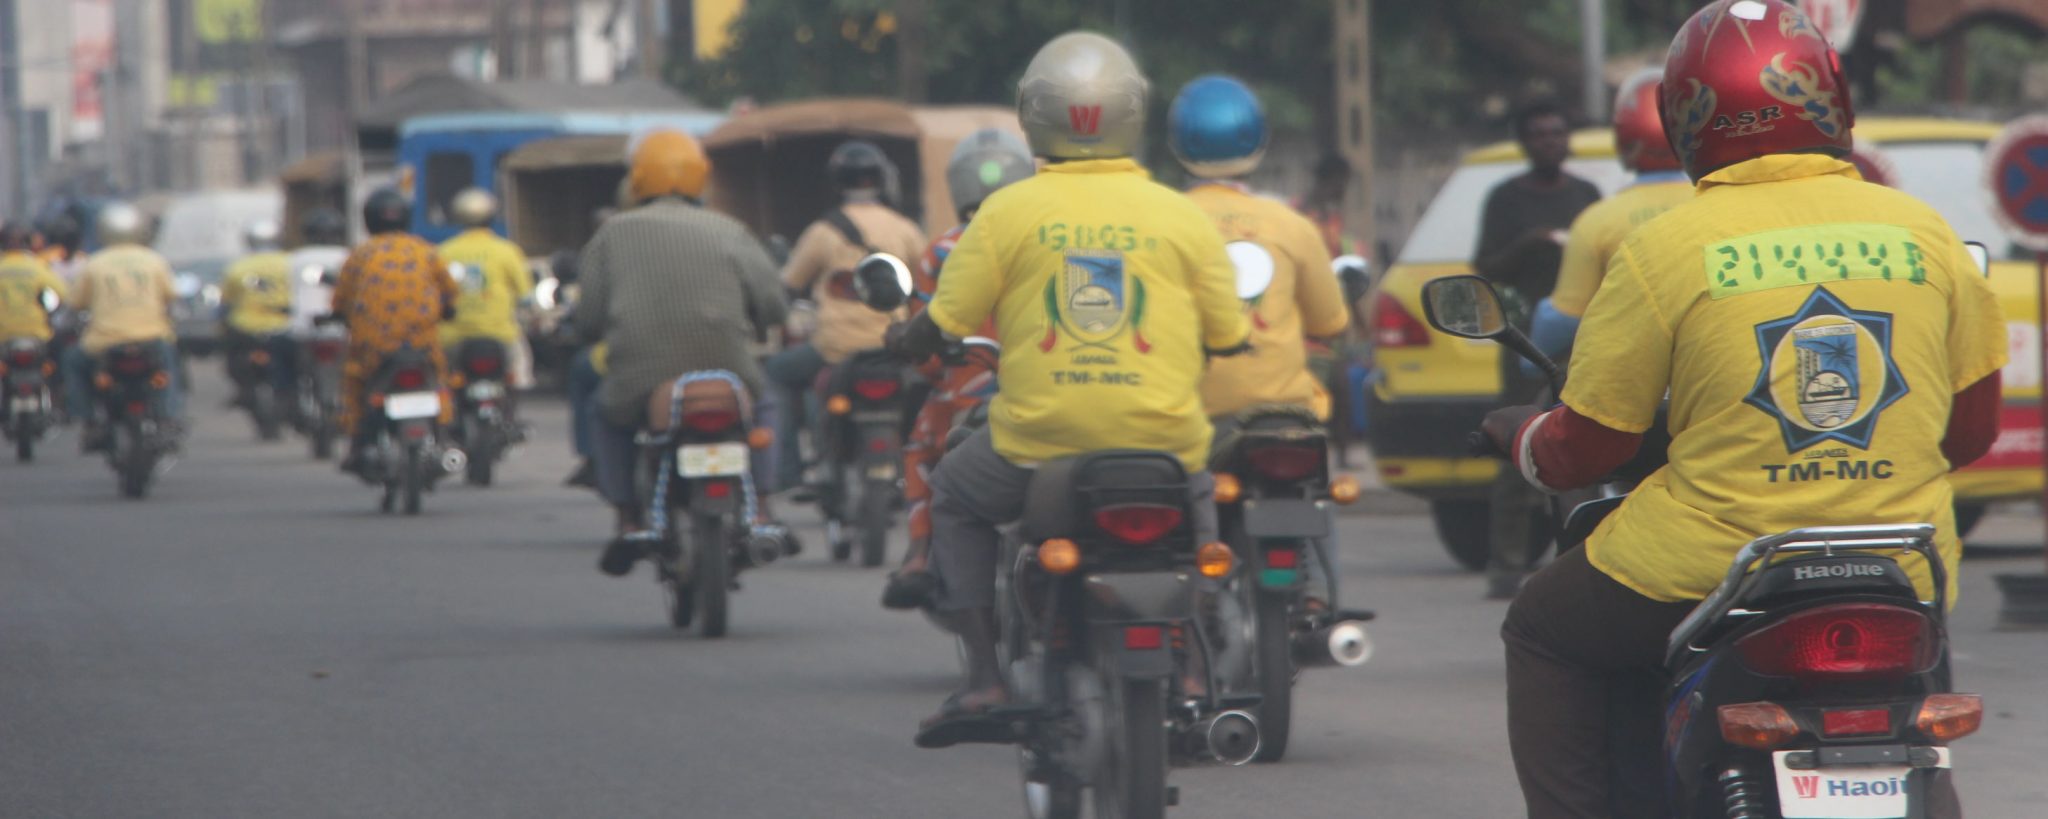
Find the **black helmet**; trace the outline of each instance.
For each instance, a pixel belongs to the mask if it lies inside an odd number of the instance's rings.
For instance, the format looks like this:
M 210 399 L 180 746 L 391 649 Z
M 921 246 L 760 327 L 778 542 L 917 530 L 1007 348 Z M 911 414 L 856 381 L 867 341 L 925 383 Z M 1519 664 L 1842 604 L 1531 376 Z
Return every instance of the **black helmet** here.
M 347 225 L 341 213 L 331 208 L 323 207 L 309 212 L 302 218 L 300 226 L 300 241 L 308 245 L 342 245 L 346 243 Z
M 25 251 L 30 249 L 33 243 L 34 234 L 26 223 L 19 221 L 11 221 L 0 224 L 0 250 L 13 251 Z
M 833 151 L 828 162 L 828 172 L 834 183 L 841 190 L 860 188 L 884 188 L 894 166 L 878 146 L 865 140 L 851 140 L 841 144 Z
M 393 188 L 380 188 L 370 194 L 363 206 L 363 218 L 365 229 L 372 234 L 408 230 L 411 219 L 411 209 L 409 201 Z
M 37 232 L 40 233 L 46 243 L 61 246 L 71 250 L 79 249 L 80 242 L 80 232 L 79 221 L 68 212 L 59 212 L 44 219 L 37 227 Z

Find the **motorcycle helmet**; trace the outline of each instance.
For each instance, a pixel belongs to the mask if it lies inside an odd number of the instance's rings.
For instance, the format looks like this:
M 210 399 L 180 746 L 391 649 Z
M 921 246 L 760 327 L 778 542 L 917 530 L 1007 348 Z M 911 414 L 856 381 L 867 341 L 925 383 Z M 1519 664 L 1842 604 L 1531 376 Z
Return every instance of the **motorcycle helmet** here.
M 864 188 L 882 189 L 893 174 L 893 164 L 878 146 L 866 140 L 850 140 L 837 146 L 829 157 L 827 165 L 828 174 L 835 186 L 842 191 Z
M 1232 77 L 1216 74 L 1197 78 L 1183 87 L 1170 106 L 1168 119 L 1169 145 L 1176 158 L 1197 178 L 1214 179 L 1243 176 L 1257 167 L 1266 148 L 1268 133 L 1265 116 L 1259 100 L 1249 87 Z
M 708 183 L 711 165 L 700 143 L 686 132 L 670 129 L 659 129 L 641 135 L 630 150 L 630 168 L 627 182 L 633 202 L 638 203 L 665 196 L 679 196 L 695 200 L 701 197 Z
M 1090 32 L 1077 31 L 1059 35 L 1041 48 L 1028 65 L 1018 86 L 1018 116 L 1033 154 L 1055 160 L 1132 157 L 1143 140 L 1148 83 L 1131 56 L 1115 40 Z
M 1699 10 L 1684 24 L 1671 44 L 1659 93 L 1664 133 L 1689 176 L 1695 181 L 1720 168 L 1769 154 L 1811 151 L 1846 157 L 1852 146 L 1853 109 L 1839 57 L 1803 12 L 1785 0 L 1720 0 Z
M 277 250 L 281 245 L 281 230 L 279 224 L 274 219 L 257 219 L 244 226 L 243 237 L 245 245 L 250 252 L 265 252 Z
M 1616 153 L 1624 168 L 1637 173 L 1662 172 L 1680 170 L 1682 166 L 1664 136 L 1657 100 L 1658 88 L 1663 75 L 1661 70 L 1650 68 L 1634 73 L 1621 84 L 1614 105 L 1613 125 Z
M 450 213 L 457 222 L 466 227 L 487 227 L 497 214 L 498 204 L 496 197 L 490 193 L 479 188 L 471 187 L 458 192 L 450 203 Z
M 148 220 L 138 208 L 125 202 L 109 202 L 100 208 L 96 220 L 98 237 L 102 247 L 127 244 L 145 244 L 148 238 Z
M 401 232 L 409 229 L 411 218 L 411 207 L 409 201 L 394 188 L 380 188 L 370 194 L 363 206 L 363 220 L 365 229 L 373 235 L 391 232 Z
M 950 157 L 945 171 L 949 194 L 958 215 L 963 222 L 991 194 L 1002 187 L 1033 175 L 1036 169 L 1029 148 L 1017 137 L 1001 129 L 990 128 L 977 131 L 958 143 Z

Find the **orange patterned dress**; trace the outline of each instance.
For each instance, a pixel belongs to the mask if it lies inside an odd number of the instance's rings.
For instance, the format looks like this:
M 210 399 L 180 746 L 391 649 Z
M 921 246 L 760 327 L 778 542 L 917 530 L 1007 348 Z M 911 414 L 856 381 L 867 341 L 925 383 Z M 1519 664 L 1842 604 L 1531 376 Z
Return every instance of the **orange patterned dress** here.
M 433 245 L 407 233 L 391 232 L 374 236 L 351 252 L 340 271 L 333 294 L 332 311 L 346 322 L 350 347 L 342 374 L 342 404 L 338 420 L 343 431 L 353 433 L 361 413 L 366 384 L 388 354 L 409 346 L 429 353 L 439 381 L 447 368 L 437 334 L 444 307 L 457 297 L 457 286 Z M 453 403 L 443 389 L 441 423 L 452 422 Z

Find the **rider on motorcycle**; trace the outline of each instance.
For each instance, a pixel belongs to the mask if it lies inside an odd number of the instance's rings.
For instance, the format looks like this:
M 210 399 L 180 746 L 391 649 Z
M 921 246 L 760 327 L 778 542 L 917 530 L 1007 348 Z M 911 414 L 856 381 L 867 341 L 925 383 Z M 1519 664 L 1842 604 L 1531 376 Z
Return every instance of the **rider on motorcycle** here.
M 1862 181 L 1849 161 L 1853 112 L 1838 57 L 1806 17 L 1785 0 L 1733 0 L 1708 5 L 1686 23 L 1670 49 L 1660 94 L 1666 134 L 1699 194 L 1631 233 L 1616 252 L 1580 326 L 1561 408 L 1509 407 L 1487 417 L 1486 431 L 1530 481 L 1551 491 L 1590 484 L 1628 460 L 1669 394 L 1669 464 L 1647 478 L 1585 543 L 1534 574 L 1510 608 L 1502 632 L 1507 649 L 1509 737 L 1529 815 L 1536 818 L 1610 816 L 1609 703 L 1642 701 L 1631 719 L 1657 720 L 1656 690 L 1668 633 L 1721 580 L 1738 548 L 1759 535 L 1815 525 L 1931 522 L 1948 566 L 1960 556 L 1947 473 L 1985 453 L 1997 432 L 2001 369 L 2007 358 L 2004 319 L 1963 242 L 1934 209 L 1907 194 Z M 1932 592 L 1925 560 L 1902 560 L 1926 600 Z
M 294 285 L 288 256 L 280 250 L 280 228 L 274 220 L 262 219 L 245 226 L 244 240 L 250 254 L 231 265 L 222 276 L 221 292 L 226 360 L 231 375 L 239 369 L 242 355 L 252 348 L 263 347 L 269 354 L 271 380 L 279 395 L 290 393 L 297 381 L 294 373 L 295 353 L 289 334 Z
M 918 413 L 904 448 L 904 497 L 908 514 L 909 546 L 901 566 L 890 576 L 883 597 L 885 607 L 905 609 L 928 606 L 937 587 L 936 577 L 928 570 L 932 527 L 930 513 L 930 472 L 942 453 L 956 415 L 983 402 L 994 386 L 988 367 L 971 361 L 947 367 L 935 357 L 918 365 L 920 371 L 934 386 Z M 913 272 L 915 290 L 907 304 L 912 315 L 923 310 L 936 290 L 938 278 L 946 259 L 983 201 L 998 189 L 1034 174 L 1036 165 L 1028 147 L 1008 132 L 993 128 L 974 132 L 957 145 L 946 166 L 946 181 L 961 223 L 934 240 Z M 984 327 L 984 335 L 994 335 L 993 326 Z
M 1612 196 L 1590 205 L 1571 223 L 1554 290 L 1538 304 L 1531 321 L 1531 336 L 1545 353 L 1558 358 L 1570 349 L 1577 328 L 1617 249 L 1634 228 L 1694 196 L 1694 190 L 1664 135 L 1656 98 L 1663 71 L 1649 67 L 1629 77 L 1622 85 L 1615 101 L 1613 121 L 1616 154 L 1624 168 L 1637 174 L 1630 185 Z M 1532 377 L 1540 376 L 1532 363 L 1522 362 L 1523 372 Z
M 60 302 L 68 295 L 65 283 L 31 252 L 32 233 L 26 225 L 11 223 L 0 228 L 0 342 L 18 338 L 33 338 L 46 343 L 54 336 L 47 307 L 41 299 L 45 290 L 55 293 Z
M 67 408 L 73 418 L 89 419 L 81 444 L 89 451 L 101 445 L 100 432 L 92 423 L 90 383 L 94 362 L 106 349 L 127 343 L 150 342 L 169 381 L 163 391 L 165 415 L 173 427 L 182 415 L 182 393 L 171 308 L 176 298 L 170 264 L 144 243 L 149 231 L 148 220 L 139 209 L 126 203 L 109 203 L 100 209 L 97 227 L 102 249 L 88 258 L 72 293 L 72 308 L 90 314 L 78 346 L 66 352 L 64 375 Z
M 333 283 L 329 275 L 337 275 L 349 256 L 346 219 L 337 210 L 322 207 L 307 213 L 300 222 L 300 246 L 288 255 L 288 267 L 292 272 L 292 294 L 289 326 L 294 336 L 307 337 L 314 331 L 314 318 L 327 312 L 332 300 Z
M 1002 343 L 998 393 L 990 405 L 989 424 L 944 458 L 933 480 L 934 565 L 940 579 L 939 610 L 949 614 L 966 650 L 968 673 L 963 687 L 920 727 L 918 744 L 937 748 L 993 733 L 984 712 L 1008 700 L 996 652 L 995 580 L 999 546 L 997 525 L 1020 518 L 1034 464 L 1101 449 L 1138 448 L 1176 453 L 1190 474 L 1191 509 L 1197 542 L 1214 540 L 1216 524 L 1206 463 L 1212 432 L 1197 391 L 1205 353 L 1230 354 L 1246 348 L 1249 328 L 1235 293 L 1233 267 L 1211 220 L 1183 194 L 1153 182 L 1132 157 L 1142 142 L 1147 81 L 1122 47 L 1102 35 L 1077 31 L 1057 37 L 1039 50 L 1020 81 L 1017 109 L 1031 149 L 1049 162 L 1039 173 L 990 196 L 947 259 L 947 270 L 929 307 L 912 320 L 894 347 L 914 360 L 939 352 L 949 337 L 971 336 L 993 317 Z
M 633 477 L 639 452 L 634 436 L 645 426 L 650 394 L 682 374 L 707 370 L 729 370 L 746 385 L 759 423 L 770 423 L 774 412 L 749 343 L 781 323 L 787 312 L 771 262 L 759 241 L 740 223 L 700 204 L 710 173 L 710 163 L 696 139 L 678 130 L 657 130 L 642 137 L 632 152 L 629 177 L 632 196 L 641 205 L 605 220 L 578 258 L 580 296 L 571 320 L 584 340 L 607 344 L 594 452 L 600 492 L 617 512 L 617 536 L 606 548 L 599 568 L 614 577 L 627 574 L 641 554 L 640 541 L 627 537 L 648 527 Z M 756 526 L 781 532 L 762 496 L 756 501 Z M 766 453 L 756 449 L 753 470 L 757 484 L 768 467 Z
M 439 423 L 452 421 L 453 405 L 445 391 L 446 366 L 438 336 L 439 323 L 452 315 L 458 288 L 432 245 L 406 232 L 412 212 L 406 197 L 389 188 L 373 191 L 363 206 L 363 224 L 371 237 L 349 254 L 338 276 L 331 302 L 332 314 L 347 323 L 348 351 L 342 374 L 342 400 L 337 424 L 350 438 L 350 450 L 340 467 L 346 472 L 359 471 L 377 430 L 362 422 L 368 383 L 388 356 L 406 347 L 425 352 L 432 364 L 435 384 L 443 385 Z
M 67 212 L 59 212 L 37 223 L 36 230 L 40 237 L 42 245 L 37 255 L 52 271 L 69 283 L 74 281 L 83 263 L 85 254 L 82 245 L 78 220 Z
M 780 489 L 802 485 L 802 456 L 798 441 L 806 413 L 806 401 L 821 370 L 862 350 L 880 347 L 891 318 L 862 304 L 841 272 L 850 271 L 866 255 L 881 250 L 905 259 L 916 258 L 928 243 L 922 229 L 891 206 L 885 193 L 893 188 L 896 169 L 882 151 L 870 142 L 855 140 L 838 145 L 828 161 L 828 173 L 843 198 L 842 205 L 808 227 L 800 236 L 781 274 L 782 285 L 795 295 L 809 292 L 818 305 L 816 327 L 808 341 L 777 353 L 766 361 L 767 373 L 779 389 L 779 399 L 784 409 L 776 432 L 778 447 L 777 475 Z
M 471 188 L 459 192 L 451 202 L 450 213 L 466 230 L 440 244 L 439 250 L 461 288 L 454 318 L 440 326 L 442 344 L 452 354 L 466 339 L 489 339 L 503 343 L 508 362 L 519 357 L 525 336 L 518 320 L 518 305 L 534 292 L 534 280 L 523 253 L 516 244 L 497 235 L 490 227 L 499 207 L 496 197 L 483 189 Z M 503 402 L 509 418 L 513 415 L 515 400 L 509 391 Z

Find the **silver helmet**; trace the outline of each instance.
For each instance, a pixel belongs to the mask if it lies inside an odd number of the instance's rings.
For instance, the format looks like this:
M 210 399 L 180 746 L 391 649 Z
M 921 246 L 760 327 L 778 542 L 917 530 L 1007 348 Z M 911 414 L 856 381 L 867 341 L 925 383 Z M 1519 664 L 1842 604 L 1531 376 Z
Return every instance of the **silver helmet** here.
M 102 246 L 129 244 L 145 244 L 148 238 L 148 218 L 134 205 L 123 202 L 111 202 L 100 208 L 96 220 L 98 240 Z
M 264 252 L 276 250 L 281 246 L 281 229 L 279 223 L 272 219 L 257 219 L 245 225 L 243 235 L 246 247 L 252 252 Z
M 450 213 L 457 222 L 466 227 L 480 227 L 488 225 L 497 214 L 498 204 L 496 197 L 487 191 L 473 186 L 458 192 L 450 203 Z
M 946 180 L 953 206 L 963 219 L 997 189 L 1035 174 L 1035 163 L 1029 148 L 1011 133 L 1000 129 L 989 128 L 974 132 L 957 144 L 946 166 Z
M 1148 82 L 1128 53 L 1112 39 L 1090 32 L 1070 32 L 1052 39 L 1036 53 L 1019 83 L 1018 114 L 1033 154 L 1051 159 L 1111 158 L 1133 156 L 1142 142 Z

